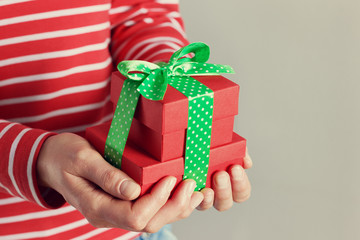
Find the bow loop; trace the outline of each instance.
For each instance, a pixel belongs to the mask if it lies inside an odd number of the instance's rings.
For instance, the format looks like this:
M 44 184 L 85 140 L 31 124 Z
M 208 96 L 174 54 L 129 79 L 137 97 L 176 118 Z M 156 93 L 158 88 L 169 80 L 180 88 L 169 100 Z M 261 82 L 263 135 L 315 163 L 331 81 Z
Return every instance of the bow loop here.
M 142 95 L 146 98 L 150 99 L 151 100 L 162 100 L 167 88 L 167 84 L 168 84 L 166 76 L 163 76 L 164 72 L 163 69 L 159 68 L 160 69 L 155 69 L 151 71 L 151 72 L 144 80 L 137 89 L 140 93 Z
M 137 60 L 133 61 L 124 61 L 119 63 L 118 70 L 128 79 L 134 81 L 140 81 L 141 83 L 137 89 L 144 97 L 153 100 L 162 100 L 167 88 L 167 86 L 169 79 L 175 76 L 180 77 L 187 77 L 193 75 L 215 75 L 225 73 L 234 73 L 233 69 L 227 65 L 223 65 L 206 63 L 209 58 L 210 52 L 210 48 L 205 43 L 197 42 L 188 45 L 175 52 L 171 57 L 168 63 L 163 62 L 155 64 L 149 62 Z M 186 55 L 190 54 L 194 54 L 193 58 L 186 57 Z
M 180 49 L 173 54 L 169 62 L 169 66 L 174 66 L 178 64 L 181 64 L 185 62 L 196 62 L 203 63 L 207 61 L 208 61 L 210 54 L 210 48 L 204 43 L 200 42 L 196 42 L 188 45 Z M 193 55 L 195 56 L 191 58 L 183 57 L 191 53 L 195 54 Z
M 129 60 L 127 61 L 123 61 L 119 63 L 117 67 L 121 74 L 127 78 L 134 81 L 141 81 L 145 78 L 150 74 L 152 70 L 160 68 L 159 67 L 159 66 L 155 64 L 149 62 L 143 61 L 133 61 Z

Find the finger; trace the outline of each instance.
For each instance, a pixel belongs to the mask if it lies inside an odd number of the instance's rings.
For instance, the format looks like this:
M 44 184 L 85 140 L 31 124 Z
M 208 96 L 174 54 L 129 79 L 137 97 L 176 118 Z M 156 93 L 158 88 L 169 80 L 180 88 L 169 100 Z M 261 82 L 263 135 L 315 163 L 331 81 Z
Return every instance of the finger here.
M 247 169 L 251 168 L 253 164 L 252 160 L 248 152 L 248 148 L 246 146 L 246 153 L 244 159 L 244 168 Z
M 232 207 L 233 203 L 232 195 L 232 191 L 231 187 L 230 178 L 228 173 L 224 171 L 220 171 L 215 174 L 213 178 L 213 187 L 215 195 L 214 200 L 214 206 L 217 210 L 222 211 L 224 211 Z
M 202 210 L 206 210 L 212 207 L 214 202 L 214 191 L 210 188 L 205 188 L 201 190 L 201 194 L 202 192 L 204 196 L 204 199 L 197 208 L 197 210 L 204 211 Z
M 188 216 L 194 209 L 203 199 L 203 194 L 198 192 L 194 192 L 196 185 L 195 180 L 187 179 L 181 183 L 174 193 L 172 197 L 168 201 L 151 220 L 144 230 L 151 233 L 156 232 L 162 227 L 167 224 Z
M 62 193 L 66 201 L 71 205 L 81 212 L 83 216 L 87 219 L 90 224 L 98 228 L 103 227 L 118 227 L 110 222 L 107 218 L 109 212 L 114 211 L 107 208 L 115 205 L 111 202 L 114 198 L 110 195 L 106 193 L 90 182 L 82 178 L 74 176 L 68 176 L 64 184 L 64 188 L 66 188 L 66 191 Z M 122 207 L 127 208 L 131 208 L 131 202 L 127 201 L 117 200 Z M 120 206 L 115 206 L 118 208 Z
M 92 151 L 92 154 L 88 154 L 86 160 L 86 164 L 83 164 L 83 168 L 80 170 L 80 174 L 87 179 L 94 183 L 100 187 L 105 191 L 115 197 L 125 200 L 132 200 L 138 197 L 141 191 L 141 187 L 126 174 L 120 170 L 112 166 L 101 157 L 102 156 L 95 151 Z
M 203 202 L 204 198 L 204 196 L 202 192 L 195 191 L 192 195 L 191 198 L 190 203 L 188 209 L 181 214 L 179 219 L 186 218 L 191 215 L 191 214 L 194 210 L 196 208 Z
M 142 231 L 148 224 L 148 223 L 161 208 L 165 205 L 168 200 L 173 189 L 176 183 L 176 177 L 169 176 L 161 180 L 155 185 L 150 193 L 145 195 L 140 198 L 134 203 L 129 211 L 126 216 L 131 216 L 126 219 L 125 226 L 126 224 L 126 229 L 136 231 Z M 118 221 L 122 221 L 124 217 L 114 212 Z
M 251 191 L 251 187 L 250 182 L 244 169 L 239 165 L 234 165 L 230 170 L 231 181 L 232 189 L 233 200 L 236 202 L 243 202 L 247 200 L 250 196 Z
M 91 224 L 96 227 L 114 227 L 134 231 L 142 231 L 150 220 L 166 202 L 176 182 L 176 178 L 172 177 L 167 177 L 155 185 L 151 193 L 145 195 L 134 202 L 117 199 L 99 189 L 90 189 L 85 187 L 84 184 L 77 184 L 75 193 L 79 193 L 77 201 L 78 208 L 82 214 L 86 217 Z M 84 188 L 88 191 L 83 191 Z

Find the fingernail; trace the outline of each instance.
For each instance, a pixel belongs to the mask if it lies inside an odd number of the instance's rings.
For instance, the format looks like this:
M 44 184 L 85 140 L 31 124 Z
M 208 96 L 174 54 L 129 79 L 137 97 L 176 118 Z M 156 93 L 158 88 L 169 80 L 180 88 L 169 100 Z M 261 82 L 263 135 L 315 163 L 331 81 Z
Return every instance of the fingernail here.
M 194 192 L 193 194 L 194 194 L 191 200 L 191 203 L 190 203 L 193 208 L 195 208 L 199 206 L 204 199 L 204 198 L 203 194 L 202 194 L 198 192 Z
M 219 174 L 218 174 L 215 179 L 216 186 L 220 189 L 222 189 L 227 188 L 229 184 L 227 174 L 223 173 Z
M 206 193 L 204 193 L 205 198 L 209 199 L 213 199 L 214 197 L 214 191 L 210 190 L 206 191 Z
M 196 182 L 193 180 L 187 180 L 190 182 L 187 187 L 187 193 L 190 195 L 192 195 L 196 187 Z
M 236 165 L 237 166 L 232 167 L 231 172 L 232 178 L 235 180 L 241 180 L 243 176 L 243 170 L 240 166 Z
M 130 198 L 132 197 L 139 192 L 140 188 L 139 185 L 131 180 L 125 180 L 121 183 L 120 188 L 120 193 L 125 197 Z
M 252 160 L 249 154 L 248 155 L 248 150 L 246 147 L 246 154 L 244 158 L 245 164 L 247 166 L 251 167 L 253 162 L 252 161 Z
M 248 154 L 245 158 L 246 163 L 248 166 L 252 166 L 252 161 L 250 156 Z
M 177 179 L 175 177 L 171 177 L 169 181 L 167 183 L 166 187 L 168 191 L 171 191 L 174 187 L 176 183 Z
M 204 191 L 202 192 L 204 196 L 204 200 L 203 200 L 205 205 L 207 205 L 211 203 L 213 203 L 214 197 L 214 192 L 211 190 L 206 190 L 208 191 Z

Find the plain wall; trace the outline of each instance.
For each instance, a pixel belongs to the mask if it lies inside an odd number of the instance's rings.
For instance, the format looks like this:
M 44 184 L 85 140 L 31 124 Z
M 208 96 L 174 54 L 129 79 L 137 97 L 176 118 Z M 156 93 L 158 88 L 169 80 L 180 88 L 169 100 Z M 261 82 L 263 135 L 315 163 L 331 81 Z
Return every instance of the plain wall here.
M 174 230 L 180 240 L 204 239 L 259 240 L 308 240 L 353 240 L 360 239 L 360 106 L 360 1 L 356 0 L 222 0 L 184 0 L 180 3 L 189 41 L 202 41 L 211 46 L 212 54 L 209 62 L 232 65 L 237 74 L 226 76 L 241 85 L 238 115 L 235 124 L 235 131 L 245 137 L 255 166 L 247 171 L 253 186 L 251 198 L 245 203 L 237 204 L 229 211 L 219 213 L 213 209 L 206 212 L 197 211 L 189 218 L 174 224 Z

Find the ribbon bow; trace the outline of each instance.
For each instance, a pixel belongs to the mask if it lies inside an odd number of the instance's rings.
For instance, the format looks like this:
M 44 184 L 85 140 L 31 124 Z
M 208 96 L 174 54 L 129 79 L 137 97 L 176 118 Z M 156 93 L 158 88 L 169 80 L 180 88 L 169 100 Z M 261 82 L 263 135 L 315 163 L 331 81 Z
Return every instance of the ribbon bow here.
M 205 43 L 197 42 L 188 45 L 180 49 L 173 54 L 168 63 L 163 63 L 163 62 L 156 64 L 144 61 L 136 60 L 123 61 L 118 64 L 118 69 L 128 80 L 142 82 L 136 90 L 143 96 L 151 100 L 162 100 L 166 91 L 169 82 L 169 78 L 175 77 L 197 75 L 214 75 L 224 73 L 234 73 L 234 70 L 230 66 L 206 63 L 210 55 L 210 48 Z M 191 58 L 183 57 L 190 53 L 194 53 L 194 57 Z

